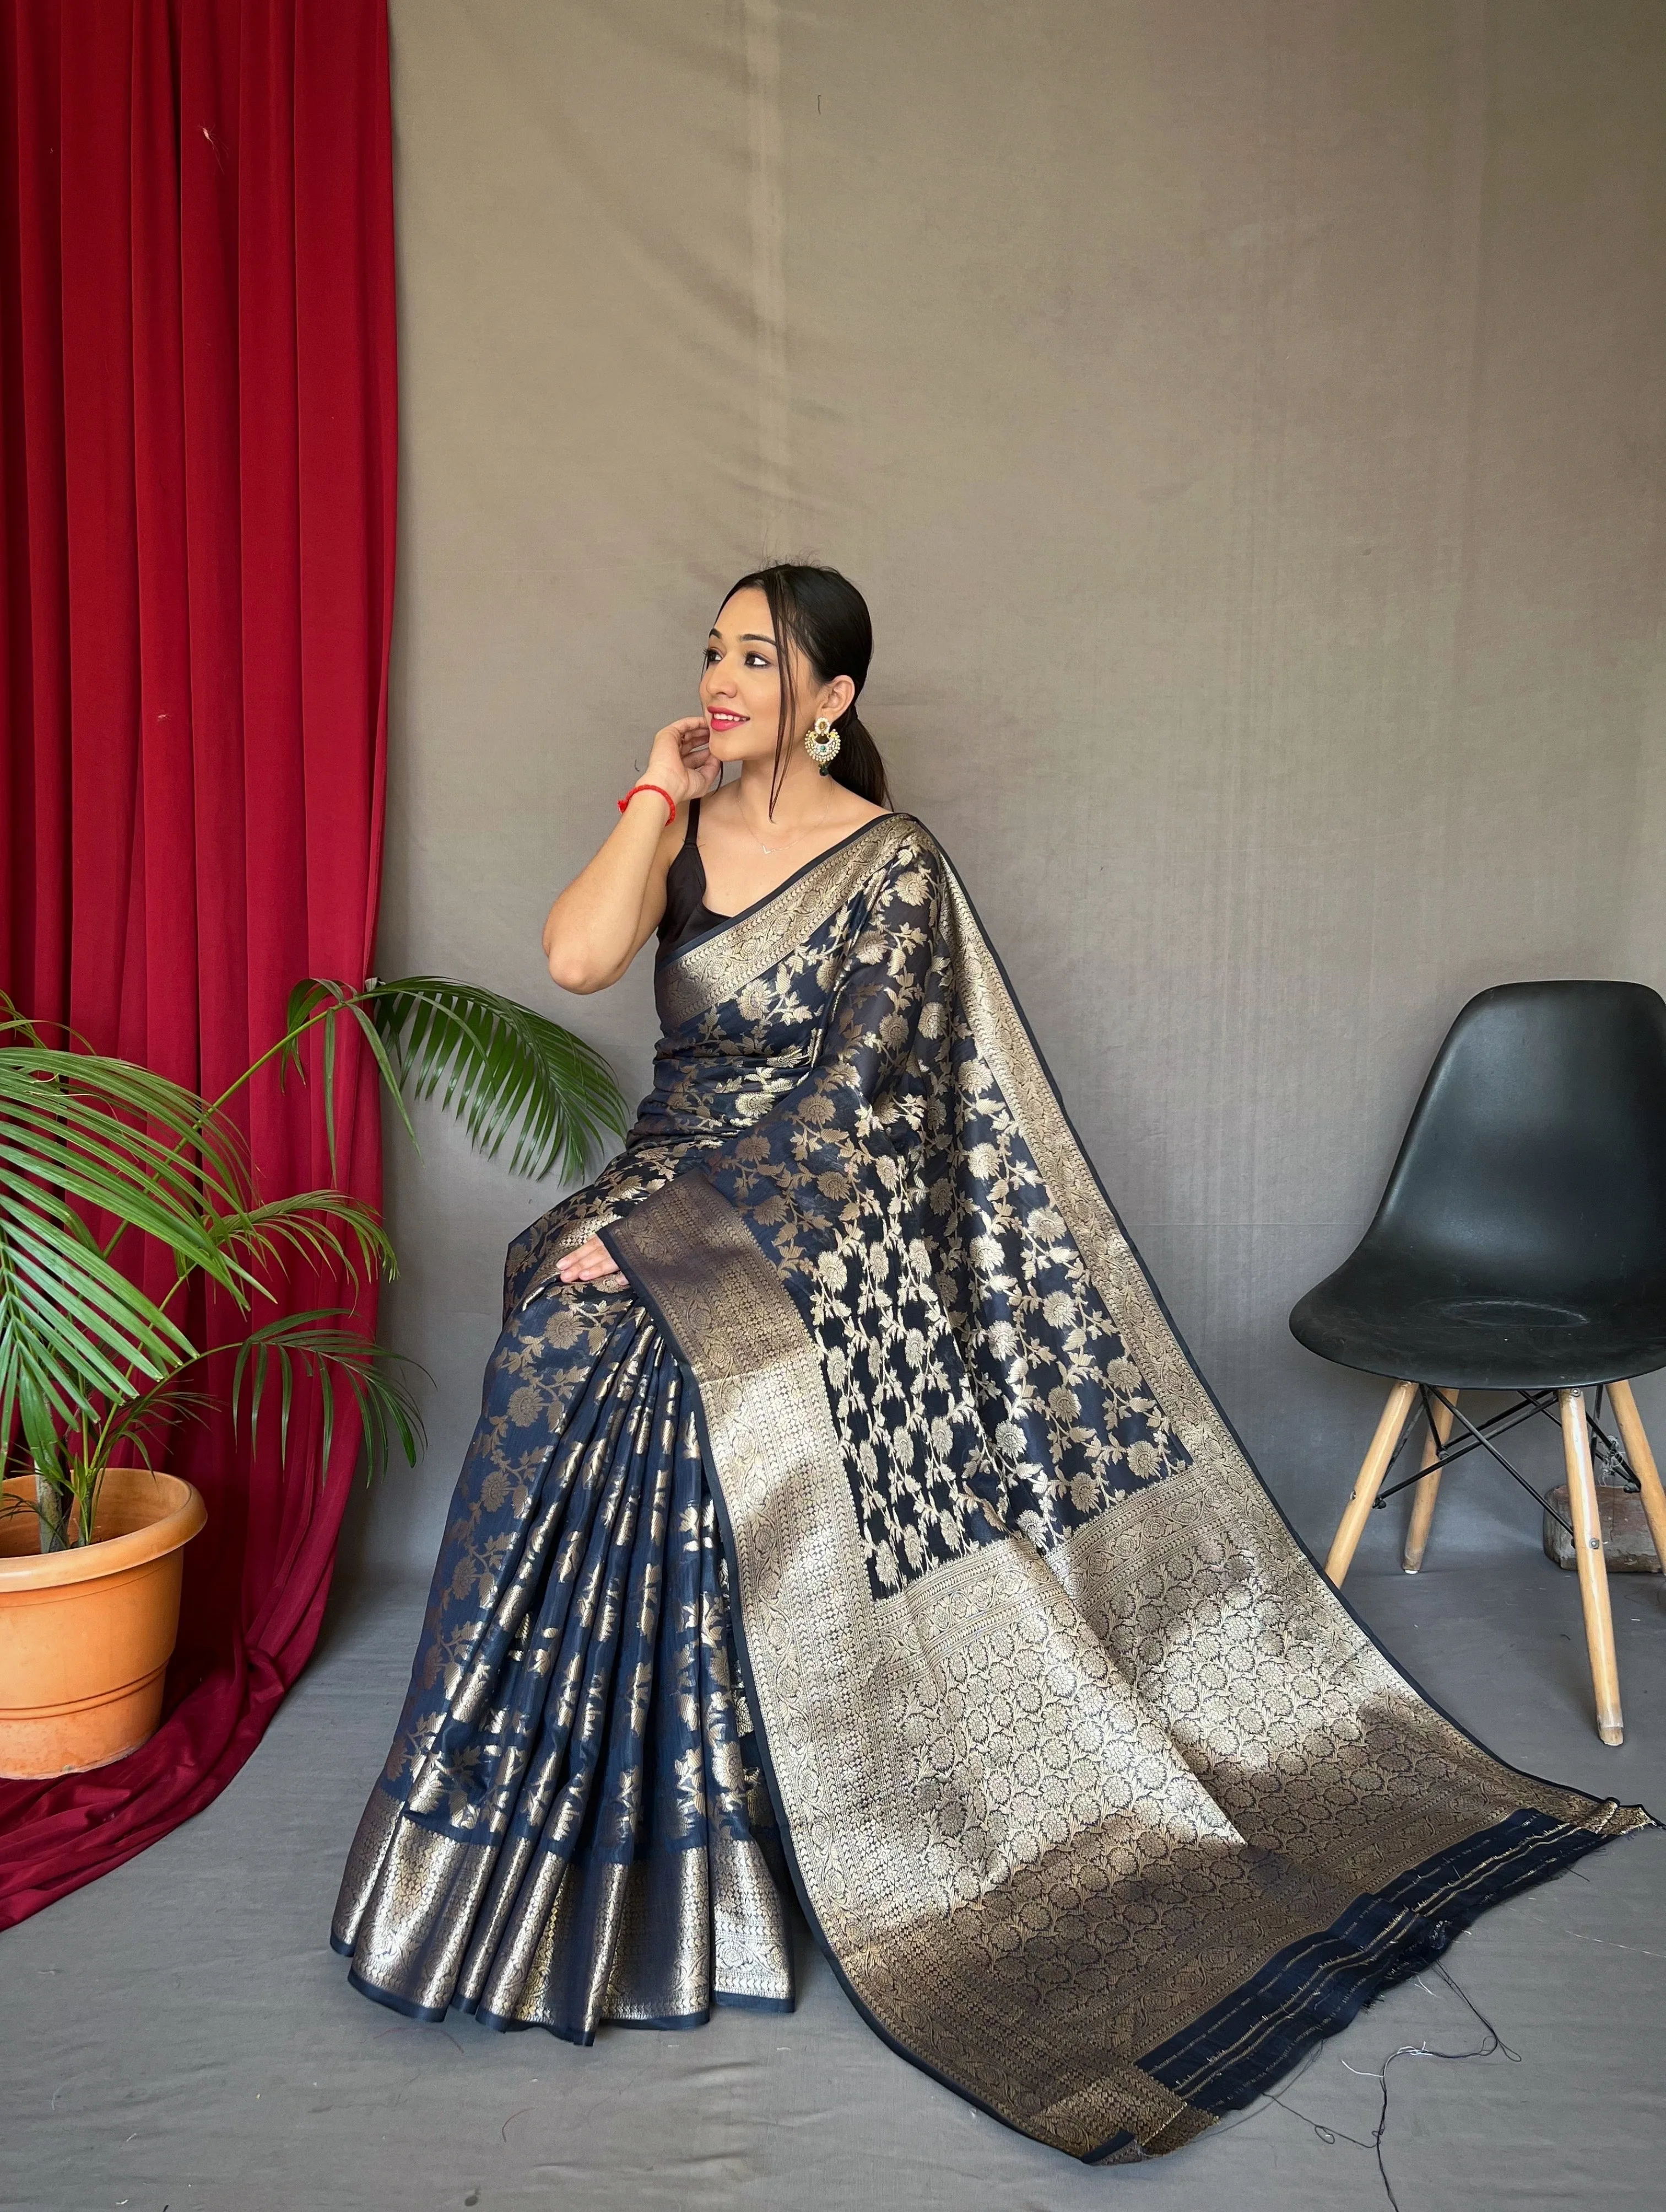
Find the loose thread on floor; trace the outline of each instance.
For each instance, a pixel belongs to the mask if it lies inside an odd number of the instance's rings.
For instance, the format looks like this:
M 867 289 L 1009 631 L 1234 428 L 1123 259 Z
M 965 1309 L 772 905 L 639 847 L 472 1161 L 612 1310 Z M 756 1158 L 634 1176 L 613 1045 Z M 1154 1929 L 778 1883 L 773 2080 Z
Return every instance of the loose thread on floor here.
M 1354 2076 L 1378 2082 L 1382 2098 L 1377 2124 L 1370 2138 L 1360 2138 L 1330 2126 L 1293 2107 L 1283 2093 L 1268 2092 L 1267 2100 L 1309 2127 L 1327 2146 L 1342 2142 L 1372 2154 L 1391 2212 L 1402 2212 L 1387 2171 L 1383 2147 L 1389 2116 L 1389 2071 L 1396 2061 L 1407 2057 L 1453 2063 L 1491 2060 L 1497 2055 L 1511 2063 L 1522 2063 L 1522 2054 L 1510 2046 L 1444 1964 L 1437 1961 L 1432 1969 L 1454 1994 L 1457 1996 L 1485 2032 L 1487 2040 L 1476 2049 L 1460 2052 L 1431 2049 L 1426 2039 L 1416 2045 L 1401 2045 L 1386 2055 L 1379 2072 L 1371 2075 L 1338 2060 Z M 1322 2046 L 1316 2046 L 1288 2085 L 1292 2088 L 1316 2063 Z M 1231 2128 L 1252 2117 L 1256 2106 L 1227 2124 Z M 1420 1974 L 1417 1985 L 1432 1995 Z

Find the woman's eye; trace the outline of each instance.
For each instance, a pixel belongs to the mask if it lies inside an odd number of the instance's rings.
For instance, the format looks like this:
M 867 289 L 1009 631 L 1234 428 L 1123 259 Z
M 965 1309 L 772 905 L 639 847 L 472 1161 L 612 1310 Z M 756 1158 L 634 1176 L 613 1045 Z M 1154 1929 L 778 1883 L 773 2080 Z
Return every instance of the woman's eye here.
M 757 653 L 746 655 L 746 665 L 767 670 L 770 665 L 765 656 Z
M 704 665 L 709 666 L 721 658 L 717 649 L 708 647 L 705 651 L 703 657 Z

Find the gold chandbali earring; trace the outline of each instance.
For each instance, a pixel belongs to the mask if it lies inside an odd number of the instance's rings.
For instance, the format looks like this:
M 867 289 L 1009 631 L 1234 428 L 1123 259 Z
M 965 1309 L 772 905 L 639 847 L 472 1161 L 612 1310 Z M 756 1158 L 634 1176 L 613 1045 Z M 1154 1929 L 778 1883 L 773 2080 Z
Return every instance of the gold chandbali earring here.
M 807 732 L 804 740 L 806 750 L 823 775 L 826 775 L 842 745 L 842 738 L 827 716 L 822 715 L 817 719 L 811 731 Z

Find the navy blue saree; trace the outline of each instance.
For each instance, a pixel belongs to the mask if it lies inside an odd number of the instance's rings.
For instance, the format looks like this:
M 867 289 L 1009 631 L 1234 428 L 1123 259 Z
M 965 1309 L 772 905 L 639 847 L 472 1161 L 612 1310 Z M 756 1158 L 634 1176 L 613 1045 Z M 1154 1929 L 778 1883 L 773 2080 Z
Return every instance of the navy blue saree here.
M 538 2026 L 587 2043 L 604 2021 L 694 2027 L 716 2005 L 792 2003 L 788 1887 L 864 2016 L 899 2052 L 1012 2126 L 1084 2160 L 1124 2160 L 1176 2148 L 1258 2093 L 1384 1986 L 1425 1966 L 1477 1913 L 1648 1817 L 1535 1780 L 1498 1762 L 1424 1699 L 1363 1630 L 1292 1537 L 1194 1368 L 1078 1144 L 958 878 L 921 823 L 879 818 L 763 902 L 661 963 L 656 1083 L 621 1156 L 510 1249 L 504 1323 L 452 1511 L 399 1730 L 355 1839 L 332 1934 L 364 1992 L 421 2019 L 460 2006 L 496 2027 Z M 599 1232 L 620 1270 L 601 1284 L 562 1287 L 558 1257 Z

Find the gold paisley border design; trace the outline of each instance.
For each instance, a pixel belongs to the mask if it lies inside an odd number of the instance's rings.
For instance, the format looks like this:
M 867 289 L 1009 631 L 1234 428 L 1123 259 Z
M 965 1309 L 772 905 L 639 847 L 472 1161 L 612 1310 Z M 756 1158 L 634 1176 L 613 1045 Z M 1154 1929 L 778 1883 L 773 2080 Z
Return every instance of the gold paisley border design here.
M 667 958 L 656 977 L 656 995 L 666 1029 L 673 1030 L 735 994 L 746 984 L 784 959 L 842 907 L 868 878 L 909 839 L 921 836 L 921 826 L 910 816 L 898 812 L 875 818 L 726 927 Z

